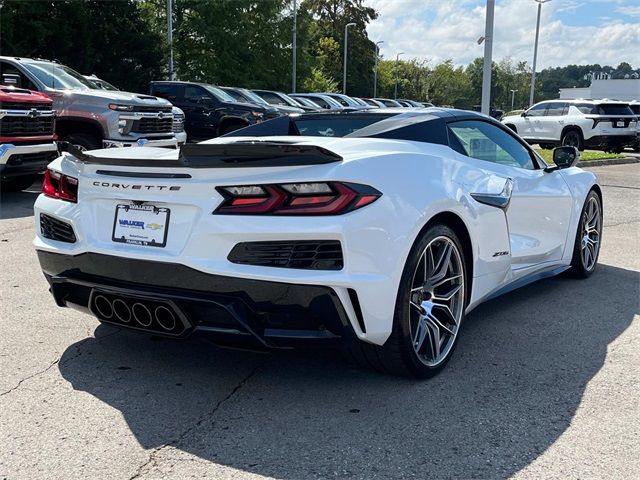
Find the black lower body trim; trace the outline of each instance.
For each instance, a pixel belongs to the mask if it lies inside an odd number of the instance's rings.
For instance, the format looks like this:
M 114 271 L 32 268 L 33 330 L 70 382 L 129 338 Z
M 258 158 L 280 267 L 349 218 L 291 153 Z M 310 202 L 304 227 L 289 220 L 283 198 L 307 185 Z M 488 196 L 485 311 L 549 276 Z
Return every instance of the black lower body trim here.
M 636 139 L 636 135 L 603 135 L 592 137 L 584 141 L 585 148 L 623 148 L 626 146 L 632 146 Z
M 92 304 L 96 292 L 107 292 L 110 299 L 122 298 L 125 303 L 131 304 L 137 299 L 150 308 L 163 302 L 174 305 L 176 313 L 184 314 L 187 327 L 179 336 L 187 336 L 195 331 L 207 332 L 222 339 L 219 343 L 228 343 L 223 339 L 232 336 L 235 343 L 244 337 L 252 347 L 281 347 L 294 346 L 303 341 L 306 346 L 310 340 L 319 340 L 324 344 L 329 340 L 338 340 L 352 332 L 345 310 L 335 292 L 330 287 L 281 283 L 207 274 L 180 264 L 141 260 L 91 253 L 86 253 L 74 256 L 38 251 L 38 257 L 43 271 L 51 286 L 51 291 L 58 305 L 86 309 L 103 321 L 110 323 L 110 318 L 101 318 Z M 161 335 L 162 331 L 148 331 Z

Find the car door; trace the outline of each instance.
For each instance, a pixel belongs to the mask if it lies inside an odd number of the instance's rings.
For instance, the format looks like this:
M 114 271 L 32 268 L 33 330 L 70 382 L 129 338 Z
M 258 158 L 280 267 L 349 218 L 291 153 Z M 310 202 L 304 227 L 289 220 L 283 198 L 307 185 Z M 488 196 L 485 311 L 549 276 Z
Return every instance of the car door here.
M 541 120 L 542 124 L 539 138 L 546 140 L 560 141 L 563 128 L 564 128 L 568 106 L 566 102 L 549 102 L 544 116 Z
M 523 138 L 527 140 L 537 140 L 542 138 L 543 120 L 547 107 L 547 103 L 540 103 L 533 106 L 522 115 L 522 121 L 517 124 L 517 133 Z
M 520 141 L 509 129 L 484 120 L 464 120 L 448 123 L 450 145 L 462 155 L 487 162 L 483 167 L 500 177 L 510 179 L 512 188 L 509 203 L 504 209 L 509 230 L 510 253 L 512 269 L 517 276 L 518 272 L 525 273 L 533 267 L 560 261 L 564 252 L 572 210 L 572 196 L 567 184 L 558 172 L 545 172 L 542 166 L 529 146 Z
M 185 112 L 186 119 L 185 124 L 185 129 L 189 138 L 195 140 L 205 140 L 218 136 L 219 113 L 216 109 L 216 104 L 220 103 L 200 85 L 184 85 L 183 96 L 183 100 L 180 106 Z

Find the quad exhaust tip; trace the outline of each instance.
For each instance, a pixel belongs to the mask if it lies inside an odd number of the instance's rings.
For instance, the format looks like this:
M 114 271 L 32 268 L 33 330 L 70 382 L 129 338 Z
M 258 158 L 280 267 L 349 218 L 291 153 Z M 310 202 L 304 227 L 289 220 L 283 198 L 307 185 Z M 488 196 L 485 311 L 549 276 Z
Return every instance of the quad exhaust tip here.
M 142 303 L 136 302 L 132 308 L 133 317 L 136 322 L 140 325 L 144 327 L 149 327 L 153 321 L 153 317 L 149 309 Z
M 94 300 L 95 310 L 105 319 L 111 319 L 114 313 L 114 309 L 111 301 L 102 295 L 97 295 Z
M 132 318 L 132 312 L 130 308 L 122 299 L 117 299 L 112 302 L 113 310 L 115 315 L 121 322 L 125 323 L 129 323 Z
M 175 305 L 158 300 L 121 297 L 111 294 L 97 293 L 92 300 L 91 310 L 101 320 L 125 326 L 136 327 L 150 332 L 163 333 L 171 335 L 179 335 L 190 327 L 189 321 L 180 312 Z

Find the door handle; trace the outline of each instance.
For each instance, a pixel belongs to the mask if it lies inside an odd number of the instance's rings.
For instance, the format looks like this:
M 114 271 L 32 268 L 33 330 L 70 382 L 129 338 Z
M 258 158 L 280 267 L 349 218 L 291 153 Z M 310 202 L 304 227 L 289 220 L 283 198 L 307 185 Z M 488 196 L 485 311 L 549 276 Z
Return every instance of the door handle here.
M 487 185 L 488 188 L 486 192 L 473 192 L 470 194 L 477 202 L 506 210 L 510 202 L 513 188 L 513 180 L 510 178 L 505 178 L 493 176 L 489 181 Z M 498 193 L 493 193 L 489 190 L 494 190 L 490 187 L 496 187 L 496 181 L 503 180 L 503 185 L 502 190 Z

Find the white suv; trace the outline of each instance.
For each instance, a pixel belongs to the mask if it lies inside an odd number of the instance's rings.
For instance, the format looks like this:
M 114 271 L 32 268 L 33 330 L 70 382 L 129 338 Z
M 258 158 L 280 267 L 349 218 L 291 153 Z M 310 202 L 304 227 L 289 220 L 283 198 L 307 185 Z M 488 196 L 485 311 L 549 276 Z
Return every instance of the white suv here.
M 581 150 L 585 148 L 600 149 L 607 151 L 620 152 L 627 146 L 632 146 L 636 138 L 636 118 L 628 103 L 608 100 L 560 100 L 544 101 L 536 104 L 518 116 L 503 117 L 502 122 L 514 130 L 530 144 L 540 144 L 544 149 L 559 145 L 567 145 L 574 146 Z

